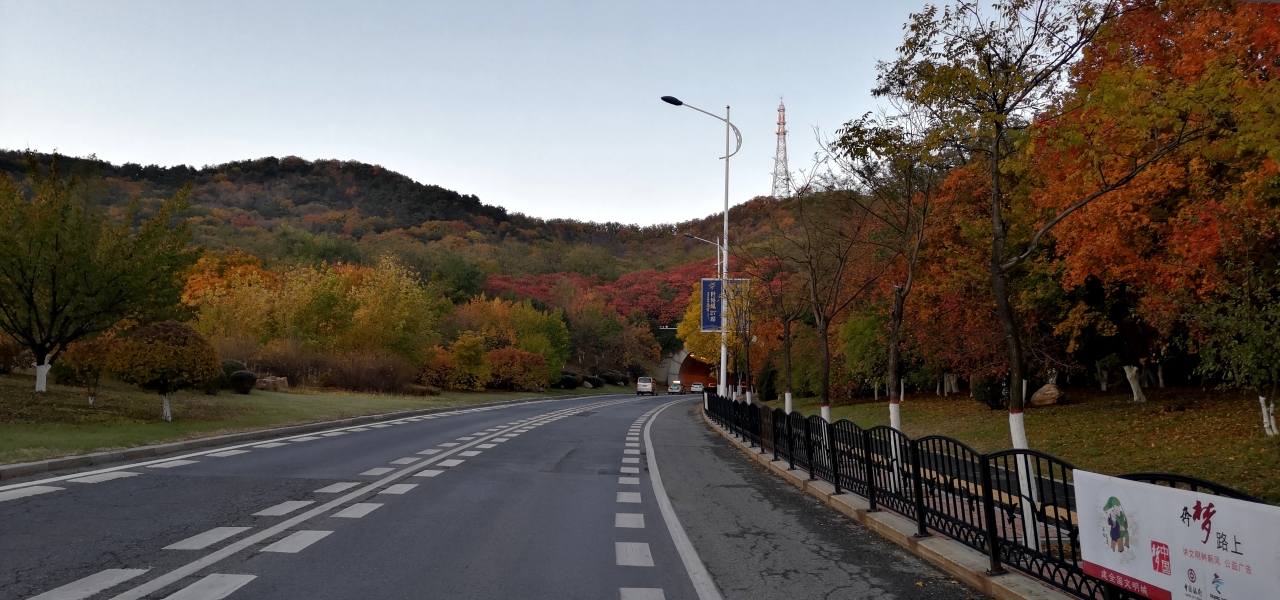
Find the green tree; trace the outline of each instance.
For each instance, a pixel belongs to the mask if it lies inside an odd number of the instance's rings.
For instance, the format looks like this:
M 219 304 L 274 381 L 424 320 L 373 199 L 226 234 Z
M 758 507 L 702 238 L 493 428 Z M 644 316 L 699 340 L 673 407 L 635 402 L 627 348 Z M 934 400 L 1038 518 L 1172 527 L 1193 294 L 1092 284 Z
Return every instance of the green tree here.
M 175 391 L 198 386 L 220 376 L 221 367 L 215 350 L 199 333 L 187 325 L 171 321 L 165 321 L 141 327 L 116 343 L 109 360 L 108 367 L 120 380 L 160 393 L 163 397 L 163 420 L 171 421 L 170 395 Z
M 60 177 L 56 156 L 45 177 L 32 156 L 28 156 L 28 181 L 21 185 L 0 172 L 0 328 L 33 352 L 37 366 L 36 391 L 44 392 L 51 363 L 69 344 L 105 330 L 130 317 L 146 317 L 176 304 L 182 288 L 182 273 L 198 259 L 196 253 L 186 248 L 190 234 L 185 223 L 171 224 L 175 214 L 187 207 L 188 186 L 160 206 L 155 216 L 132 228 L 137 206 L 134 202 L 122 222 L 101 215 L 77 191 L 77 181 Z

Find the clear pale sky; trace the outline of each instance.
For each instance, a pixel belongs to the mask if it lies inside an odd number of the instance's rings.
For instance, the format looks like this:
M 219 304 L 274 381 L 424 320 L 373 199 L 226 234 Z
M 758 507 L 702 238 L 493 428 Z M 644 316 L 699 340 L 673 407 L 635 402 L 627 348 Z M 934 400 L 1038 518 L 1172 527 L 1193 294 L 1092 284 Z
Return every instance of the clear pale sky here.
M 877 60 L 892 59 L 908 14 L 924 5 L 910 2 L 808 1 L 522 1 L 436 0 L 419 2 L 219 1 L 106 1 L 0 0 L 0 148 L 90 154 L 115 163 L 209 165 L 269 155 L 370 162 L 532 216 L 648 224 L 692 219 L 720 211 L 723 201 L 723 124 L 709 117 L 659 101 L 666 94 L 719 114 L 728 103 L 745 140 L 732 165 L 731 201 L 735 204 L 770 191 L 778 97 L 787 101 L 791 167 L 804 167 L 816 149 L 814 127 L 830 136 L 841 124 L 877 107 L 870 94 Z

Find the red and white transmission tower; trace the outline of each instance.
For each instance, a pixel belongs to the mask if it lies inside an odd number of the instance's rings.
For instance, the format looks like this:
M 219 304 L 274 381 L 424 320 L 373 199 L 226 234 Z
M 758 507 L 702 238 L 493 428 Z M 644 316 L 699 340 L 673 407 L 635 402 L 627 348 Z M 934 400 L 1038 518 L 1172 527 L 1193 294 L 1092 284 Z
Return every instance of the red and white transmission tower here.
M 775 162 L 771 195 L 776 198 L 789 197 L 791 184 L 787 157 L 786 136 L 785 106 L 781 101 L 778 108 L 777 131 L 777 142 L 775 156 Z

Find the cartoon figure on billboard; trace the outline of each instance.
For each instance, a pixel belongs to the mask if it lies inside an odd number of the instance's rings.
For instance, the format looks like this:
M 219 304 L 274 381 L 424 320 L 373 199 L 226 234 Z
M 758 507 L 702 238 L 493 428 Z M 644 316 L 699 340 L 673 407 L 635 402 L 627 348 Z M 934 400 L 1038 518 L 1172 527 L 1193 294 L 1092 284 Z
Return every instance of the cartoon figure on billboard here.
M 1108 528 L 1108 540 L 1109 546 L 1114 552 L 1123 553 L 1130 545 L 1128 521 L 1119 500 L 1114 497 L 1110 497 L 1103 507 L 1103 513 L 1106 517 Z

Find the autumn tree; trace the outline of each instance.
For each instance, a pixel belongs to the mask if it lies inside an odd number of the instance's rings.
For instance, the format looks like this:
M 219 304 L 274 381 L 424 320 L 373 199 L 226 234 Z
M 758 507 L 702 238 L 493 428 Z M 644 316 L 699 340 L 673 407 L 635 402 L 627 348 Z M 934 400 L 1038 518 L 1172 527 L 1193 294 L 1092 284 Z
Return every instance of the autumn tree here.
M 78 181 L 61 177 L 56 157 L 44 176 L 34 158 L 28 155 L 28 176 L 25 183 L 14 182 L 6 173 L 0 173 L 0 328 L 31 351 L 36 361 L 36 391 L 44 392 L 51 363 L 72 343 L 108 329 L 128 317 L 147 316 L 174 305 L 180 295 L 183 273 L 197 259 L 194 252 L 186 248 L 190 236 L 185 222 L 172 223 L 176 214 L 187 206 L 188 188 L 161 204 L 155 215 L 134 227 L 138 205 L 134 202 L 121 222 L 101 214 L 78 190 Z
M 122 381 L 160 393 L 163 397 L 163 421 L 171 421 L 170 395 L 176 391 L 201 385 L 220 376 L 221 368 L 216 353 L 206 339 L 189 326 L 172 321 L 164 321 L 141 327 L 116 343 L 109 360 L 108 369 Z
M 784 407 L 787 412 L 791 412 L 793 382 L 792 369 L 793 326 L 809 309 L 802 280 L 798 275 L 795 264 L 779 258 L 778 252 L 747 245 L 738 251 L 735 257 L 741 265 L 741 270 L 752 279 L 752 295 L 760 300 L 754 307 L 766 318 L 776 321 L 780 330 L 784 386 Z

